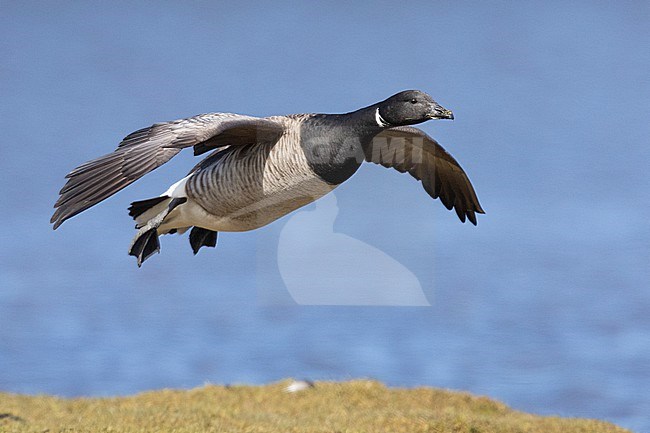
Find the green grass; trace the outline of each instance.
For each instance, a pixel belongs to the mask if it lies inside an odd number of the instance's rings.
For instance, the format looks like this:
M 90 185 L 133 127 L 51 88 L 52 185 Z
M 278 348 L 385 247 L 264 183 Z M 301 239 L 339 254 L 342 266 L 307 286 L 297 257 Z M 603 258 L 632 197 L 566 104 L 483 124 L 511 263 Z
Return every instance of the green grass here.
M 0 393 L 0 432 L 36 432 L 40 433 L 75 432 L 244 432 L 250 433 L 277 432 L 338 432 L 342 433 L 365 432 L 465 432 L 469 433 L 580 432 L 591 433 L 628 431 L 608 423 L 594 420 L 536 416 L 512 410 L 503 404 L 484 397 L 432 388 L 403 389 L 386 387 L 378 382 L 361 380 L 341 383 L 333 382 L 317 382 L 313 388 L 290 394 L 283 391 L 289 381 L 262 386 L 207 386 L 187 391 L 165 390 L 118 398 L 87 398 L 65 399 L 49 396 L 28 396 Z

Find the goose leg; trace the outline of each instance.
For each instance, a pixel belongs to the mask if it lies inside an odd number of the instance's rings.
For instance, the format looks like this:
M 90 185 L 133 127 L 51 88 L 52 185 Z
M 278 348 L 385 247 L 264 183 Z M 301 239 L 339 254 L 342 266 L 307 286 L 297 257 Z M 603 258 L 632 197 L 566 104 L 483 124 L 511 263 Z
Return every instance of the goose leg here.
M 196 255 L 201 247 L 205 246 L 208 247 L 215 247 L 217 242 L 217 232 L 199 227 L 194 226 L 191 231 L 189 239 L 194 255 Z
M 172 210 L 178 206 L 186 202 L 187 198 L 176 198 L 172 199 L 167 207 L 161 212 L 152 218 L 140 227 L 129 248 L 129 255 L 136 257 L 139 268 L 145 260 L 155 253 L 160 251 L 160 246 L 157 229 Z

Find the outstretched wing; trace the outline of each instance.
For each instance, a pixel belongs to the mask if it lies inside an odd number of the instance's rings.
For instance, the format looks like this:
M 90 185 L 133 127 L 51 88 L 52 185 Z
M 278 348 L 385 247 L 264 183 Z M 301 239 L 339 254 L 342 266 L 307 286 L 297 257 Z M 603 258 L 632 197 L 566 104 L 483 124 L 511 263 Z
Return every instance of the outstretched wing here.
M 56 209 L 50 221 L 56 229 L 67 219 L 72 217 L 116 193 L 130 184 L 168 161 L 184 148 L 194 147 L 195 156 L 220 146 L 249 144 L 261 141 L 275 141 L 283 134 L 283 127 L 281 123 L 267 119 L 227 113 L 208 113 L 185 119 L 156 124 L 134 132 L 124 138 L 115 151 L 81 165 L 66 175 L 68 180 L 60 192 L 60 196 L 54 206 Z
M 423 187 L 432 198 L 439 198 L 448 210 L 454 208 L 461 221 L 465 222 L 466 218 L 476 225 L 476 213 L 485 213 L 480 205 L 473 187 L 465 172 L 451 155 L 431 137 L 418 128 L 405 126 L 389 128 L 378 134 L 364 151 L 366 160 L 389 168 L 393 168 L 403 173 L 408 172 L 415 178 L 422 181 Z

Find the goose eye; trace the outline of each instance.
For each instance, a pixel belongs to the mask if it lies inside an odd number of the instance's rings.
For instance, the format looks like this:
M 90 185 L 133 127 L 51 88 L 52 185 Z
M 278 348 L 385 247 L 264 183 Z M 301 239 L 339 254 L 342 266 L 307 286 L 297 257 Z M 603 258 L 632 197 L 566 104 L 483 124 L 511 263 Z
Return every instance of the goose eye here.
M 413 104 L 416 104 L 417 103 L 417 99 L 414 98 L 409 101 Z

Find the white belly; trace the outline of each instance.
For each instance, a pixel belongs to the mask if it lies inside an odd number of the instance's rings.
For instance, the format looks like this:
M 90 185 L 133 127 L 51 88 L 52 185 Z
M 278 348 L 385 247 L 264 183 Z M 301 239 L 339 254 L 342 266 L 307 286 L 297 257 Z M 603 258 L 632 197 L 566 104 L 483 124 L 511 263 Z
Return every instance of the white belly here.
M 282 190 L 275 190 L 269 191 L 261 197 L 248 205 L 228 213 L 220 213 L 216 215 L 208 212 L 201 206 L 194 201 L 190 201 L 178 209 L 184 213 L 191 213 L 193 225 L 217 231 L 248 231 L 264 226 L 293 211 L 314 201 L 333 190 L 334 186 L 321 181 L 308 181 L 295 188 L 289 188 Z

